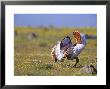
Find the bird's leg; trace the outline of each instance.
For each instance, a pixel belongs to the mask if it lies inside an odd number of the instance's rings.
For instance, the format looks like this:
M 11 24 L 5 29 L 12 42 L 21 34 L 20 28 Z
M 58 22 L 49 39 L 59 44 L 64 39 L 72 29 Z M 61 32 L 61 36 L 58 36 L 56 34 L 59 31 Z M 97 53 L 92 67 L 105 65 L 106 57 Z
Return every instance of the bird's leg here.
M 77 63 L 79 62 L 79 58 L 77 57 L 75 57 L 76 61 L 75 65 L 72 67 L 76 67 Z

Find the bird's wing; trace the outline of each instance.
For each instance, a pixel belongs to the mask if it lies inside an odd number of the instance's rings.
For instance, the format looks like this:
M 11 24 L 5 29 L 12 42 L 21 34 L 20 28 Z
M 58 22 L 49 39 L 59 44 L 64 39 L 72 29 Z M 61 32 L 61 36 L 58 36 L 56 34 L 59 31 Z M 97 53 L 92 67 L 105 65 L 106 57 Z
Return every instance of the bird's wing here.
M 60 47 L 61 50 L 65 48 L 66 47 L 67 48 L 71 46 L 72 46 L 72 44 L 71 40 L 69 36 L 67 36 L 61 40 Z
M 58 41 L 56 45 L 51 49 L 54 50 L 54 54 L 58 61 L 59 60 L 60 60 L 64 57 L 63 50 L 60 50 L 60 43 L 62 42 Z

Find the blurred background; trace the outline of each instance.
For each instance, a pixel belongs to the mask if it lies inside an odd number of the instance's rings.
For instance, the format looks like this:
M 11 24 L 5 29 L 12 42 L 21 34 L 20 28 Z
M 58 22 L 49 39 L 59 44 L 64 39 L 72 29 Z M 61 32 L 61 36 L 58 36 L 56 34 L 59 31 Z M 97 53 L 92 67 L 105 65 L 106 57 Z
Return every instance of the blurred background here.
M 80 63 L 79 67 L 81 65 L 83 66 L 87 64 L 91 64 L 95 66 L 97 66 L 97 61 L 96 63 L 97 55 L 97 15 L 95 14 L 15 14 L 14 17 L 14 25 L 15 30 L 14 35 L 15 35 L 14 44 L 14 72 L 15 76 L 73 76 L 92 75 L 90 74 L 84 74 L 81 72 L 80 71 L 81 68 L 73 68 L 74 62 L 76 61 L 70 61 L 65 59 L 65 62 L 61 63 L 54 63 L 54 60 L 52 60 L 51 55 L 50 55 L 52 47 L 58 42 L 56 41 L 61 41 L 64 37 L 70 34 L 72 34 L 73 31 L 77 30 L 82 33 L 86 34 L 87 39 L 87 45 L 84 51 L 81 53 L 80 58 Z M 74 43 L 74 39 L 72 35 L 70 35 L 71 38 L 73 43 Z

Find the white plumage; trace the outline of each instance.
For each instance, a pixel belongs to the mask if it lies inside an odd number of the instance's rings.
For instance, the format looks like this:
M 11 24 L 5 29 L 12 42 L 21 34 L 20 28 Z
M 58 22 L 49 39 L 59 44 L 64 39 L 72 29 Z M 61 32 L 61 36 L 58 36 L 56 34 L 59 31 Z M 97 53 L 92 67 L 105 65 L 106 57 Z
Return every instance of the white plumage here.
M 62 42 L 58 41 L 57 45 L 55 47 L 55 54 L 57 59 L 60 60 L 64 57 L 64 52 L 63 54 L 64 50 L 60 50 L 60 43 Z

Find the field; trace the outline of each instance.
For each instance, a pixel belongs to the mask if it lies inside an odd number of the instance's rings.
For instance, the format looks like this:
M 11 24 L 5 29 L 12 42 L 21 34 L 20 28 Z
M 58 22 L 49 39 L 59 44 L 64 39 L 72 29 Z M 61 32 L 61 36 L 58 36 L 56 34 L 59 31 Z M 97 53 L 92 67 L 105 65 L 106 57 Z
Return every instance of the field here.
M 73 67 L 75 60 L 71 61 L 72 60 L 65 60 L 64 62 L 60 62 L 56 63 L 52 59 L 50 54 L 51 50 L 51 48 L 55 45 L 57 41 L 62 39 L 67 35 L 71 33 L 76 30 L 81 31 L 79 32 L 85 33 L 89 35 L 97 35 L 97 33 L 96 28 L 60 28 L 62 29 L 58 28 L 50 27 L 49 28 L 39 27 L 34 28 L 30 27 L 15 27 L 15 31 L 18 33 L 15 35 L 14 42 L 14 75 L 17 76 L 95 76 L 91 74 L 81 73 L 80 70 L 81 69 L 80 67 L 74 68 Z M 97 69 L 97 39 L 88 39 L 87 42 L 87 44 L 85 48 L 81 54 L 79 56 L 80 61 L 79 62 L 77 66 L 82 66 L 90 64 L 93 64 Z M 29 39 L 27 34 L 32 33 L 32 32 L 36 34 L 36 37 Z M 72 39 L 72 36 L 71 37 Z M 73 41 L 74 43 L 74 40 Z

